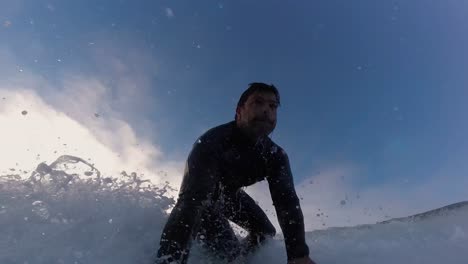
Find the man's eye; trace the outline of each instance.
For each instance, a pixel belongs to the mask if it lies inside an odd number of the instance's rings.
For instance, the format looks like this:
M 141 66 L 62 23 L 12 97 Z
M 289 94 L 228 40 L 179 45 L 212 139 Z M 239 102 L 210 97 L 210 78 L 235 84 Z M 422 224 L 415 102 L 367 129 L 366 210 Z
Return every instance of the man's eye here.
M 257 105 L 260 105 L 264 103 L 264 101 L 260 99 L 256 99 L 255 102 Z

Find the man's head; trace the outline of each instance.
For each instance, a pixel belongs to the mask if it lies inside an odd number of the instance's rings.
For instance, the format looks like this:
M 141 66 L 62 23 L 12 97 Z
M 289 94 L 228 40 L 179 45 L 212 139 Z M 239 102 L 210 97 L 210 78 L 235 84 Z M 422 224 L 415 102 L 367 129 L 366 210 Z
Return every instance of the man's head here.
M 276 126 L 277 116 L 277 109 L 280 104 L 280 96 L 276 87 L 272 85 L 268 85 L 264 83 L 251 83 L 246 91 L 241 96 L 237 105 L 235 118 L 237 125 L 247 133 L 251 138 L 257 138 L 269 135 L 273 131 Z

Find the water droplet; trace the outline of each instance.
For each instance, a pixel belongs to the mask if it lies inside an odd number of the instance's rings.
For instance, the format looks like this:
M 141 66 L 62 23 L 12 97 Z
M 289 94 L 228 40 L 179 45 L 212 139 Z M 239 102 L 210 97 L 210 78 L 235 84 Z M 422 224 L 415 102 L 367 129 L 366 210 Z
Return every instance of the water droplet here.
M 8 20 L 6 20 L 5 22 L 4 20 L 3 26 L 6 28 L 10 27 L 12 24 L 12 22 Z
M 35 207 L 33 207 L 32 212 L 34 213 L 42 219 L 44 220 L 49 219 L 50 215 L 49 211 L 46 204 L 41 201 L 36 201 L 31 204 Z
M 47 4 L 46 8 L 50 10 L 51 12 L 55 11 L 55 7 L 51 4 L 49 4 L 51 3 Z
M 167 17 L 169 18 L 173 18 L 175 15 L 174 16 L 174 11 L 170 8 L 166 8 L 165 11 Z

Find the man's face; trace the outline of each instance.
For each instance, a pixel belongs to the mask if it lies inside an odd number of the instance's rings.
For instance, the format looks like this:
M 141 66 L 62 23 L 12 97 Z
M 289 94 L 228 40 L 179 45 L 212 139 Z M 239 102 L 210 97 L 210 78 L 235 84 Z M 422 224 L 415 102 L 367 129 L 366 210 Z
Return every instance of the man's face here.
M 255 92 L 249 96 L 246 102 L 241 106 L 236 109 L 237 117 L 237 124 L 251 136 L 256 138 L 266 136 L 272 132 L 276 126 L 278 102 L 274 93 L 264 92 Z

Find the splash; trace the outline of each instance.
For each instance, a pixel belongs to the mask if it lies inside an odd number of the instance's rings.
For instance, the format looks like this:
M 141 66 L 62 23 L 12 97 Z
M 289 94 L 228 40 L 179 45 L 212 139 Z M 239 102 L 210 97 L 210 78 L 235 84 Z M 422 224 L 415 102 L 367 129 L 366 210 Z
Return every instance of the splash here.
M 18 175 L 5 175 L 0 178 L 0 248 L 0 263 L 147 263 L 155 250 L 162 227 L 166 218 L 166 211 L 173 205 L 174 200 L 164 195 L 170 188 L 168 184 L 158 188 L 149 182 L 142 180 L 134 173 L 128 174 L 124 172 L 117 177 L 105 177 L 91 164 L 80 158 L 71 156 L 62 156 L 50 165 L 41 162 L 28 179 L 23 179 Z
M 27 179 L 15 174 L 0 176 L 0 264 L 80 263 L 119 264 L 150 264 L 154 258 L 161 232 L 174 201 L 168 194 L 172 189 L 168 183 L 158 187 L 140 178 L 137 174 L 124 172 L 115 176 L 104 176 L 90 163 L 78 157 L 62 156 L 49 165 L 41 162 Z M 449 206 L 442 210 L 435 210 L 411 217 L 396 219 L 376 224 L 342 228 L 332 228 L 307 233 L 306 237 L 313 259 L 320 264 L 334 263 L 369 264 L 419 263 L 430 264 L 442 263 L 465 264 L 468 254 L 468 203 L 461 203 L 454 206 Z M 286 263 L 286 254 L 282 238 L 277 236 L 247 260 L 241 260 L 236 263 Z M 223 263 L 205 254 L 195 242 L 188 264 L 208 263 L 217 264 Z

